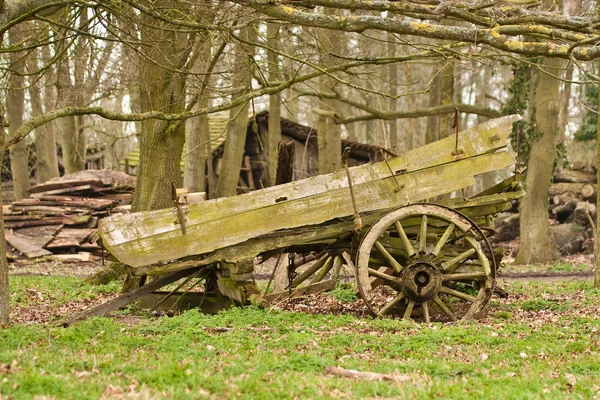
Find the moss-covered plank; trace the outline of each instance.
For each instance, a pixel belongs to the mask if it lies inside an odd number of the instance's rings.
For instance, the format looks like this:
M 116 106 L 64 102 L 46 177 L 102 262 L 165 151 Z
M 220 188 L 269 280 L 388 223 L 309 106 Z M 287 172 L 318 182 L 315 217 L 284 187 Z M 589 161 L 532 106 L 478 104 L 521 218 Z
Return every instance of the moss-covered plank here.
M 139 222 L 120 228 L 127 231 L 128 241 L 114 241 L 112 236 L 103 236 L 103 242 L 106 248 L 122 262 L 137 267 L 197 254 L 202 254 L 247 241 L 249 239 L 284 229 L 319 224 L 332 219 L 343 217 L 354 214 L 349 192 L 346 187 L 294 201 L 281 202 L 248 211 L 243 214 L 230 215 L 200 224 L 187 223 L 187 234 L 183 235 L 176 227 L 177 217 L 173 211 L 169 213 L 170 218 L 166 221 L 152 221 L 154 230 L 142 231 Z M 512 154 L 505 152 L 459 160 L 441 167 L 425 169 L 413 173 L 409 173 L 396 177 L 404 189 L 400 191 L 395 191 L 396 185 L 393 178 L 371 181 L 355 188 L 357 206 L 361 213 L 392 208 L 411 202 L 421 201 L 427 198 L 463 188 L 474 182 L 473 174 L 504 168 L 513 162 Z M 339 236 L 341 232 L 329 232 L 332 238 Z M 113 230 L 111 235 L 120 234 L 119 230 Z M 138 230 L 138 236 L 130 235 Z

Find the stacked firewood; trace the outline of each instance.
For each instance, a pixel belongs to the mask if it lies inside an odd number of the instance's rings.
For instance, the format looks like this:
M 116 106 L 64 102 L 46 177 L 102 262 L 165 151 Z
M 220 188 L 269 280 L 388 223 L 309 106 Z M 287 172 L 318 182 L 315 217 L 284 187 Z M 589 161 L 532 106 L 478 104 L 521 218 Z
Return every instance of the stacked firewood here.
M 10 258 L 34 258 L 59 254 L 69 254 L 69 258 L 76 254 L 84 261 L 90 260 L 93 255 L 100 255 L 102 250 L 91 238 L 100 219 L 116 212 L 127 212 L 126 204 L 130 204 L 135 183 L 134 178 L 120 172 L 103 170 L 91 170 L 69 175 L 29 188 L 29 198 L 14 202 L 4 209 L 5 232 Z
M 558 250 L 562 255 L 566 255 L 584 252 L 592 252 L 594 244 L 597 193 L 596 180 L 596 173 L 592 171 L 562 170 L 555 172 L 549 192 L 548 207 L 548 217 L 550 221 L 551 232 L 557 245 Z M 510 241 L 519 236 L 519 219 L 518 208 L 514 207 L 511 213 L 506 213 L 499 218 L 497 224 L 497 241 Z

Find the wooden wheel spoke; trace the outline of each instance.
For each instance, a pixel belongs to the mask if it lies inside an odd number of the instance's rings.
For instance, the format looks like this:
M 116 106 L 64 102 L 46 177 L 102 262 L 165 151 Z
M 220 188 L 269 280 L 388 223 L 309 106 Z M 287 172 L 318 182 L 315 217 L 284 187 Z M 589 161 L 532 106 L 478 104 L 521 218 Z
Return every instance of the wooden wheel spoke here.
M 388 303 L 378 312 L 378 316 L 382 316 L 387 314 L 390 310 L 406 298 L 406 295 L 402 292 L 400 292 L 397 296 Z
M 427 215 L 423 215 L 421 219 L 421 223 L 419 237 L 419 252 L 423 254 L 426 250 L 427 234 L 427 222 L 428 218 Z
M 379 241 L 375 241 L 375 246 L 379 252 L 396 272 L 399 273 L 402 271 L 403 267 L 388 251 Z
M 473 248 L 465 251 L 448 261 L 442 264 L 442 269 L 444 273 L 449 274 L 455 271 L 460 265 L 464 261 L 469 257 L 475 254 L 476 250 Z
M 442 236 L 437 243 L 432 252 L 433 255 L 437 257 L 439 253 L 443 247 L 447 242 L 454 230 L 455 226 L 455 224 L 451 223 L 446 229 Z
M 469 281 L 475 280 L 479 281 L 485 279 L 487 276 L 486 272 L 481 271 L 477 272 L 472 272 L 460 273 L 446 274 L 442 275 L 442 282 L 453 281 L 458 281 L 465 280 Z
M 459 291 L 443 286 L 440 288 L 440 292 L 443 293 L 462 299 L 473 303 L 478 299 L 475 297 Z
M 391 286 L 398 286 L 402 284 L 401 279 L 395 277 L 379 271 L 371 268 L 368 268 L 368 273 L 370 277 L 373 277 L 378 278 L 382 280 Z
M 396 221 L 394 225 L 397 231 L 405 249 L 409 257 L 415 254 L 415 253 L 414 249 L 403 228 L 400 222 Z
M 430 323 L 430 317 L 428 307 L 428 303 L 427 301 L 423 301 L 422 303 L 421 301 L 421 305 L 423 313 L 424 322 L 426 323 Z
M 443 302 L 437 295 L 432 299 L 435 303 L 450 320 L 454 322 L 457 321 L 457 318 L 453 313 Z
M 483 252 L 480 244 L 474 237 L 467 236 L 465 239 L 472 247 L 478 254 L 478 257 L 481 263 L 481 267 L 488 277 L 492 275 L 491 266 L 488 259 Z M 486 288 L 490 288 L 492 283 L 488 280 L 484 283 Z
M 410 319 L 413 309 L 416 303 L 415 300 L 410 299 L 408 303 L 407 307 L 403 316 L 403 319 Z

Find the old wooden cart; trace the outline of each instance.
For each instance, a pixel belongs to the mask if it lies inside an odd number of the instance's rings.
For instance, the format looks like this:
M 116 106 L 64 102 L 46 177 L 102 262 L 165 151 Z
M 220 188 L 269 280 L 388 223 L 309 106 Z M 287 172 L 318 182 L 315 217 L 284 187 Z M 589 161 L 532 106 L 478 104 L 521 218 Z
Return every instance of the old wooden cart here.
M 260 190 L 238 196 L 156 211 L 115 216 L 102 221 L 99 231 L 104 247 L 119 261 L 129 266 L 134 276 L 155 276 L 138 289 L 124 296 L 130 301 L 177 280 L 201 279 L 206 290 L 201 297 L 206 303 L 213 296 L 240 304 L 256 301 L 272 300 L 285 294 L 262 295 L 252 280 L 253 262 L 256 256 L 270 256 L 285 252 L 313 254 L 307 257 L 295 257 L 308 263 L 292 281 L 292 295 L 314 288 L 333 288 L 334 280 L 326 278 L 338 273 L 344 263 L 355 271 L 357 288 L 369 311 L 376 315 L 394 315 L 426 321 L 472 318 L 484 308 L 493 292 L 497 260 L 486 236 L 494 231 L 492 216 L 510 207 L 511 201 L 523 195 L 519 183 L 509 179 L 473 197 L 450 198 L 447 194 L 473 185 L 477 175 L 515 165 L 514 155 L 508 148 L 508 136 L 518 116 L 508 116 L 493 120 L 450 137 L 387 159 L 383 162 L 350 168 L 340 168 L 337 172 Z M 435 204 L 433 199 L 446 194 L 443 204 Z M 162 302 L 173 292 L 164 293 Z

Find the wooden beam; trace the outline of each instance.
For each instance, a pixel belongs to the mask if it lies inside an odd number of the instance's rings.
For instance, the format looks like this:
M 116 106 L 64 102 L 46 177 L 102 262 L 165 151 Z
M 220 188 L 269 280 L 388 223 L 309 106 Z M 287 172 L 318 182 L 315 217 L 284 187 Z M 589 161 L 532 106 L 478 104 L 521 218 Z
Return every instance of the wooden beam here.
M 187 276 L 196 271 L 196 269 L 184 270 L 174 272 L 156 279 L 143 286 L 125 293 L 114 299 L 106 303 L 85 310 L 81 313 L 63 323 L 62 326 L 66 327 L 71 325 L 76 322 L 83 320 L 92 316 L 102 316 L 114 311 L 131 303 L 167 285 Z

